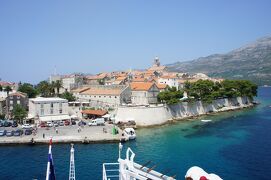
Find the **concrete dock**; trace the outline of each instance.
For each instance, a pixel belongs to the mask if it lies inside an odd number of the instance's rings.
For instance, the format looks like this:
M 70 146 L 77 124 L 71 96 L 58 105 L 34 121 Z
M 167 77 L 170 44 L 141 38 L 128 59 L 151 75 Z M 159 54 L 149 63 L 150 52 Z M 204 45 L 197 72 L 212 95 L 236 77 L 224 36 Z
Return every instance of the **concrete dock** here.
M 115 142 L 119 142 L 120 138 L 120 134 L 113 135 L 112 132 L 113 125 L 109 124 L 104 125 L 106 126 L 89 126 L 79 127 L 78 125 L 68 126 L 63 126 L 47 128 L 38 128 L 36 134 L 28 135 L 24 135 L 16 137 L 15 136 L 9 137 L 4 136 L 0 137 L 0 145 L 13 144 L 41 144 L 48 143 L 51 136 L 53 138 L 53 142 L 56 143 L 96 143 Z M 6 130 L 8 130 L 15 129 L 17 128 L 6 128 Z M 5 128 L 0 128 L 3 129 Z

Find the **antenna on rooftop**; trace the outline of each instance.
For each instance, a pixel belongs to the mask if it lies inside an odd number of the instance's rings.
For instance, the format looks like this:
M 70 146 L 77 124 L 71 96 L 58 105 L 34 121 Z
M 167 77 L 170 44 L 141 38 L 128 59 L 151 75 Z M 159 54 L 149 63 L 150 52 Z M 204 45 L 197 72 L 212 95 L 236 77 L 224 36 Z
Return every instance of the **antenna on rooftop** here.
M 54 75 L 57 75 L 56 64 L 54 67 Z

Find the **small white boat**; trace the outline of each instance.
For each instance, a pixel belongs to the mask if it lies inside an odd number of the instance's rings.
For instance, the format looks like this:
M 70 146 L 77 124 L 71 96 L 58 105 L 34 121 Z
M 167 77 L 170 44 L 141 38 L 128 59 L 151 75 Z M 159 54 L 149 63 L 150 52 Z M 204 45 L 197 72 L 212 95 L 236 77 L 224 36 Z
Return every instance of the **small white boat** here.
M 204 122 L 211 122 L 213 120 L 208 120 L 203 119 L 203 120 L 200 121 Z
M 125 137 L 129 140 L 132 140 L 136 138 L 136 134 L 134 129 L 132 128 L 125 128 L 123 132 Z

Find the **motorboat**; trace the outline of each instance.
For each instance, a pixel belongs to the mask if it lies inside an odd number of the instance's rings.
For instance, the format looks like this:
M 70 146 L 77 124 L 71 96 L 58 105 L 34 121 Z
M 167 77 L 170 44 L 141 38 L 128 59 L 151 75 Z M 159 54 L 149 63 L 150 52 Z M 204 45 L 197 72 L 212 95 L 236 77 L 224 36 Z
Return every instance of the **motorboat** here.
M 209 120 L 204 119 L 200 121 L 204 122 L 211 122 L 213 120 Z
M 125 128 L 123 132 L 124 136 L 129 140 L 132 140 L 136 138 L 136 133 L 134 129 L 132 128 Z

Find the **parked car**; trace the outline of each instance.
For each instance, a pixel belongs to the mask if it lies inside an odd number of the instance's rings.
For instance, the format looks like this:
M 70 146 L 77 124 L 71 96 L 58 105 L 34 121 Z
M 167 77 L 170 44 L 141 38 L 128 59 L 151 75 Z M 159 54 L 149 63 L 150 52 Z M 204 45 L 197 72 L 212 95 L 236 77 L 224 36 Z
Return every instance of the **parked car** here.
M 59 124 L 59 126 L 64 126 L 64 122 L 62 121 L 60 121 Z
M 15 130 L 13 135 L 16 136 L 21 136 L 23 134 L 23 130 L 22 129 L 19 129 Z
M 42 122 L 39 124 L 39 127 L 44 128 L 42 127 L 47 127 L 46 123 Z
M 70 125 L 70 121 L 68 120 L 67 119 L 64 123 L 66 127 L 67 126 Z
M 4 127 L 8 127 L 12 126 L 12 123 L 8 121 L 5 121 L 4 123 Z
M 5 126 L 3 124 L 4 120 L 0 120 L 0 127 L 1 127 Z
M 29 124 L 23 124 L 22 127 L 24 129 L 31 129 L 33 127 Z
M 6 132 L 6 136 L 9 137 L 13 136 L 14 132 L 13 130 L 10 130 Z
M 78 126 L 82 126 L 86 125 L 86 122 L 83 121 L 79 121 Z
M 59 124 L 56 120 L 54 123 L 53 121 L 53 126 L 56 127 L 60 126 L 59 125 Z
M 53 127 L 53 123 L 51 122 L 47 122 L 47 127 Z
M 5 136 L 6 134 L 6 130 L 0 130 L 0 136 Z
M 28 129 L 25 130 L 25 135 L 31 135 L 32 134 L 32 130 Z
M 17 121 L 16 123 L 15 120 L 12 124 L 12 127 L 18 127 Z

